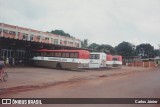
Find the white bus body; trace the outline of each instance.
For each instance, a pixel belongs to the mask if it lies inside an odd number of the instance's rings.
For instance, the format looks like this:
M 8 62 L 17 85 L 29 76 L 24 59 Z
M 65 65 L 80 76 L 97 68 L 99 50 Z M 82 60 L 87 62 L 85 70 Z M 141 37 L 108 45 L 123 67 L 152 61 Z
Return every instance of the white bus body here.
M 91 52 L 90 55 L 90 59 L 89 68 L 95 68 L 106 67 L 106 54 L 101 52 L 102 53 L 98 52 Z

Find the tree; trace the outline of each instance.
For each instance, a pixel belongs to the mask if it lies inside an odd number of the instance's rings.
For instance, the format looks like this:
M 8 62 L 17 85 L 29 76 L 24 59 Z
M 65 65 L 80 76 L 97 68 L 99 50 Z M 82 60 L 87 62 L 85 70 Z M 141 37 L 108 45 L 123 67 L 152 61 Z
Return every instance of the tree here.
M 159 49 L 155 49 L 154 52 L 154 56 L 160 56 L 160 50 Z
M 62 30 L 52 30 L 50 33 L 59 35 L 69 37 L 71 37 L 70 34 L 66 33 Z
M 117 54 L 124 56 L 132 56 L 136 55 L 135 49 L 135 45 L 132 44 L 128 42 L 123 41 L 125 42 L 123 42 L 119 44 L 117 44 L 119 45 L 115 47 L 116 53 Z
M 154 58 L 155 56 L 154 47 L 149 44 L 141 44 L 136 46 L 136 50 L 138 53 L 140 57 L 141 55 L 141 58 Z
M 100 45 L 95 43 L 91 43 L 93 44 L 90 44 L 88 48 L 92 50 L 98 51 L 97 50 Z
M 85 40 L 81 41 L 81 47 L 85 49 L 89 48 L 88 47 L 88 39 L 83 39 Z
M 104 52 L 108 54 L 115 54 L 115 50 L 114 49 L 111 45 L 103 44 L 101 45 L 96 49 L 99 51 Z

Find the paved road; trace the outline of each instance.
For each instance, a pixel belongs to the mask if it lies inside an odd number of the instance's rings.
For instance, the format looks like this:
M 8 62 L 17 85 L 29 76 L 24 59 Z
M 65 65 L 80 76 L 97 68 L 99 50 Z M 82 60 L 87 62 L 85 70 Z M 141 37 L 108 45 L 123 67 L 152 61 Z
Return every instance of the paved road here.
M 29 97 L 38 98 L 36 97 L 45 98 L 160 98 L 160 69 L 156 69 L 151 71 L 131 73 L 131 74 L 117 76 L 94 78 L 86 80 L 77 80 L 60 84 L 55 86 L 51 86 L 46 88 L 39 89 L 23 92 L 6 95 L 5 97 Z M 63 106 L 61 107 L 78 107 L 95 107 L 99 106 L 108 107 L 154 107 L 160 107 L 160 105 L 88 105 L 82 104 L 84 105 L 53 105 L 57 107 Z M 54 106 L 52 105 L 46 105 L 49 106 Z

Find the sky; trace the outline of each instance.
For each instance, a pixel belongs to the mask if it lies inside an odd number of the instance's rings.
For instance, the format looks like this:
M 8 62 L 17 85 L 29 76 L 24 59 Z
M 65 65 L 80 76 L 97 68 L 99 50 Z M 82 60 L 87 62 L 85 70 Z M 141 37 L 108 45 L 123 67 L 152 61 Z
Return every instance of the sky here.
M 14 25 L 30 28 L 42 31 L 49 31 L 59 29 L 57 30 L 62 30 L 71 35 L 82 40 L 87 39 L 89 40 L 89 44 L 93 43 L 102 44 L 108 44 L 114 47 L 115 46 L 124 41 L 130 42 L 135 45 L 138 45 L 142 43 L 149 43 L 157 49 L 158 49 L 158 44 L 160 44 L 160 0 L 0 0 L 0 23 L 4 23 Z

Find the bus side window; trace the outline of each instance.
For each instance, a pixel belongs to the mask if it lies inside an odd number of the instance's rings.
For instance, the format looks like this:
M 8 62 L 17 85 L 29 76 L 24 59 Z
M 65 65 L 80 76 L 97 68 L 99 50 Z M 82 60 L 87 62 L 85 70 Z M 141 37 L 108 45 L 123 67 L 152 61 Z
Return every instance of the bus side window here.
M 66 58 L 69 58 L 69 53 L 66 53 Z
M 43 53 L 41 51 L 40 56 L 43 56 Z
M 61 57 L 61 53 L 59 52 L 55 52 L 55 57 Z
M 70 53 L 70 57 L 73 58 L 78 58 L 78 53 L 73 52 L 75 53 Z
M 46 56 L 49 57 L 50 57 L 50 53 L 48 51 Z
M 78 58 L 78 53 L 74 53 L 74 58 Z
M 58 52 L 58 57 L 61 57 L 61 52 Z
M 42 52 L 41 55 L 42 56 L 46 56 L 46 52 Z
M 62 52 L 62 57 L 65 58 L 69 58 L 69 53 L 67 52 L 63 53 Z
M 58 52 L 55 52 L 55 57 L 58 57 Z
M 95 59 L 99 59 L 99 56 L 101 56 L 97 54 L 96 56 L 95 54 Z
M 91 54 L 90 57 L 90 59 L 95 59 L 95 55 L 93 54 Z
M 70 54 L 70 58 L 75 58 L 75 53 L 71 52 Z
M 66 57 L 66 53 L 62 53 L 62 57 L 65 58 Z
M 52 52 L 48 52 L 48 57 L 52 57 L 53 55 L 53 53 Z
M 55 55 L 54 51 L 53 53 L 52 51 L 52 57 L 56 56 Z
M 74 53 L 70 53 L 70 58 L 73 58 L 74 54 L 73 56 Z
M 117 61 L 117 58 L 113 58 L 114 61 Z

